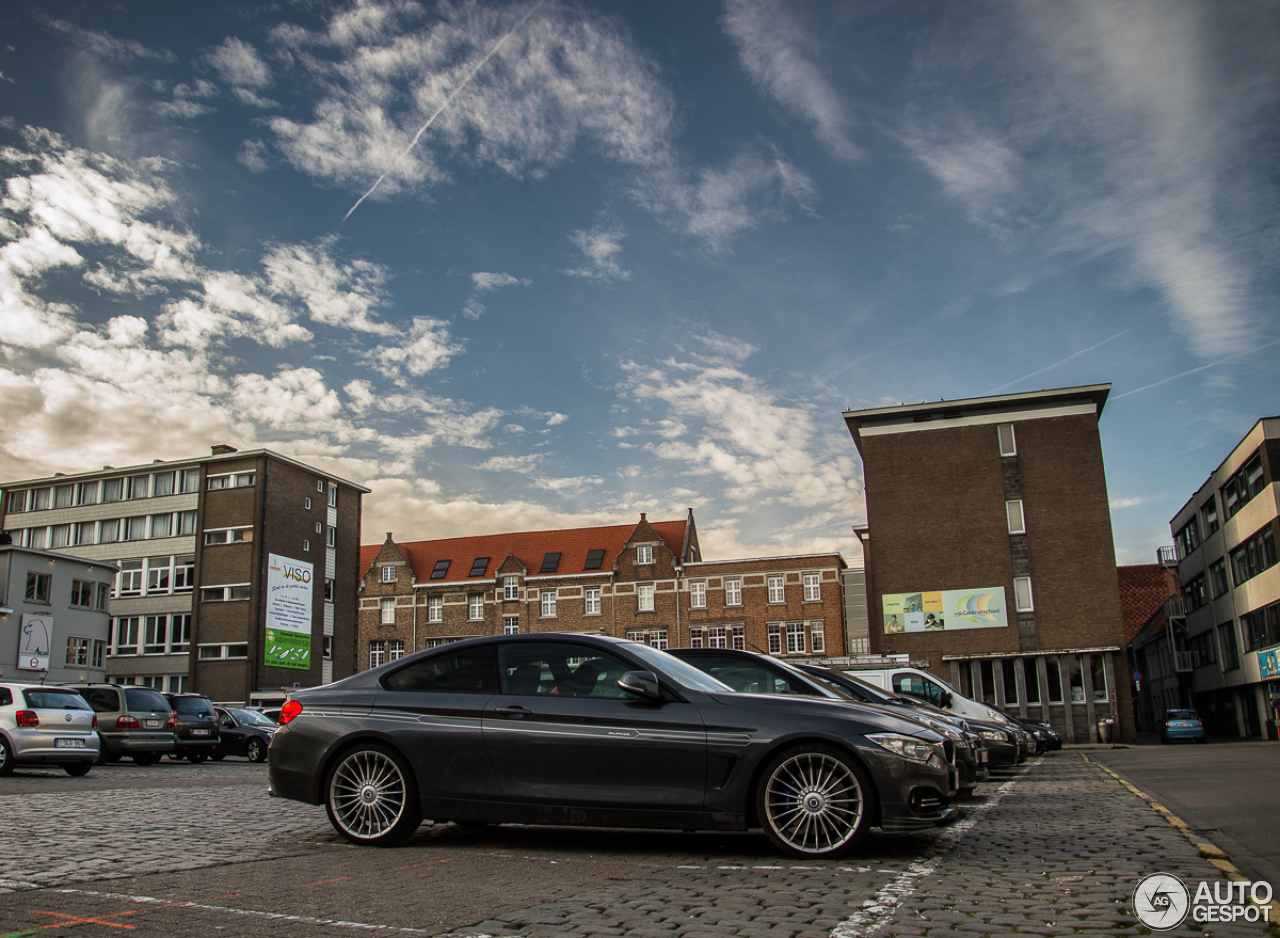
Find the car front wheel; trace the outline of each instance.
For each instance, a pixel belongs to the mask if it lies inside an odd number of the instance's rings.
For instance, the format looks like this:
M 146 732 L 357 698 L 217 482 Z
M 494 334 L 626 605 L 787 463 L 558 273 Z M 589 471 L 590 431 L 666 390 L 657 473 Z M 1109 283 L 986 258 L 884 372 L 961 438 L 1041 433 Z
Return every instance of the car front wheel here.
M 845 855 L 857 847 L 869 831 L 873 810 L 868 800 L 873 790 L 865 770 L 848 755 L 831 746 L 810 745 L 787 750 L 774 757 L 766 767 L 757 790 L 756 806 L 759 819 L 768 838 L 782 853 L 799 858 L 832 858 Z
M 12 774 L 14 767 L 13 758 L 8 741 L 3 735 L 0 735 L 0 776 L 8 776 Z
M 93 767 L 95 763 L 87 761 L 77 762 L 64 765 L 64 770 L 69 776 L 76 777 L 82 777 L 88 774 Z
M 156 753 L 136 753 L 132 755 L 132 759 L 136 765 L 143 766 L 151 766 L 157 763 L 160 759 L 160 754 Z
M 367 744 L 345 753 L 330 771 L 325 787 L 325 804 L 331 822 L 340 835 L 356 845 L 391 846 L 404 840 L 414 832 L 421 822 L 420 800 L 407 765 L 396 753 L 381 745 Z
M 246 745 L 245 750 L 245 755 L 251 762 L 260 763 L 266 760 L 267 755 L 267 751 L 266 747 L 261 740 L 255 739 L 250 739 Z

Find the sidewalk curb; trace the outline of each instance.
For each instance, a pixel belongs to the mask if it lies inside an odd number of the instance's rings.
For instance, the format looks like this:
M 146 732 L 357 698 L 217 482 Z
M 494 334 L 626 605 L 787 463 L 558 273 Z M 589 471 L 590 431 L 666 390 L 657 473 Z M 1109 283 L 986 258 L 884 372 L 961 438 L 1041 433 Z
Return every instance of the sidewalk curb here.
M 1145 802 L 1185 836 L 1189 843 L 1199 851 L 1200 855 L 1234 882 L 1252 882 L 1231 861 L 1227 854 L 1214 844 L 1198 839 L 1187 823 L 1151 797 L 1138 789 L 1107 766 L 1092 760 L 1082 751 L 1081 756 L 1084 762 L 1095 766 L 1116 780 L 1120 785 Z M 1264 903 L 1250 902 L 1268 911 L 1269 921 L 1273 926 L 1280 921 L 1280 902 L 1273 898 L 1270 902 Z

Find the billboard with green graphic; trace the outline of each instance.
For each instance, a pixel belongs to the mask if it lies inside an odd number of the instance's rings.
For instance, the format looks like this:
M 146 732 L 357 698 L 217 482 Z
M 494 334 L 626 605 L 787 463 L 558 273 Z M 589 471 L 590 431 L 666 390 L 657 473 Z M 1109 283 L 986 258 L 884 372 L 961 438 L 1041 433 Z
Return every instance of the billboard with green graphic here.
M 312 564 L 269 553 L 269 562 L 267 582 L 265 665 L 305 670 L 311 667 L 311 636 L 312 626 L 313 568 Z
M 1008 627 L 1003 586 L 965 590 L 953 590 L 899 594 L 884 594 L 881 599 L 885 634 L 909 632 L 948 631 L 966 629 Z

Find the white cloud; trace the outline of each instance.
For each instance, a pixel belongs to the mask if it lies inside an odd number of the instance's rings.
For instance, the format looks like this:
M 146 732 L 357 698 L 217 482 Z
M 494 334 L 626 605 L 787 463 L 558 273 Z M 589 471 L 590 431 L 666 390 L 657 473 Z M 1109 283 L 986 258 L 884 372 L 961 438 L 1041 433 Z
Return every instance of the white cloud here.
M 796 18 L 804 7 L 770 0 L 728 0 L 724 21 L 726 30 L 737 45 L 742 63 L 755 82 L 780 103 L 814 124 L 817 137 L 838 157 L 851 160 L 859 155 L 859 149 L 849 138 L 849 123 L 844 105 L 811 56 L 817 41 L 806 32 Z
M 631 273 L 620 266 L 614 256 L 621 254 L 621 240 L 626 236 L 619 224 L 603 221 L 592 229 L 570 232 L 569 239 L 588 258 L 588 266 L 564 269 L 560 272 L 573 277 L 609 282 L 630 280 Z
M 335 239 L 327 239 L 312 245 L 279 245 L 268 253 L 263 262 L 268 283 L 273 290 L 301 299 L 306 305 L 312 319 L 328 325 L 382 335 L 393 335 L 398 331 L 388 323 L 373 321 L 374 310 L 383 302 L 383 288 L 387 274 L 382 266 L 359 259 L 343 263 L 334 260 L 331 251 Z
M 498 289 L 503 287 L 519 285 L 528 285 L 530 281 L 519 279 L 507 273 L 485 272 L 475 272 L 470 275 L 476 291 L 483 292 Z
M 476 469 L 486 471 L 506 471 L 522 473 L 530 473 L 536 471 L 541 465 L 544 459 L 543 455 L 534 453 L 521 456 L 494 456 L 475 466 Z
M 122 40 L 101 31 L 83 29 L 63 20 L 45 20 L 46 24 L 50 30 L 65 36 L 78 46 L 95 55 L 105 59 L 122 62 L 137 58 L 175 62 L 175 56 L 167 51 L 158 51 L 132 40 Z
M 420 376 L 447 364 L 453 356 L 462 352 L 462 347 L 449 336 L 447 322 L 427 317 L 417 317 L 412 322 L 406 341 L 402 344 L 380 346 L 370 354 L 385 375 L 394 378 L 402 369 L 412 375 Z
M 255 91 L 270 87 L 273 80 L 271 70 L 258 54 L 253 46 L 235 37 L 228 37 L 223 43 L 206 56 L 206 60 L 224 82 L 235 87 Z
M 463 309 L 463 314 L 465 318 L 475 321 L 480 319 L 486 311 L 486 307 L 473 297 L 468 299 L 464 304 Z

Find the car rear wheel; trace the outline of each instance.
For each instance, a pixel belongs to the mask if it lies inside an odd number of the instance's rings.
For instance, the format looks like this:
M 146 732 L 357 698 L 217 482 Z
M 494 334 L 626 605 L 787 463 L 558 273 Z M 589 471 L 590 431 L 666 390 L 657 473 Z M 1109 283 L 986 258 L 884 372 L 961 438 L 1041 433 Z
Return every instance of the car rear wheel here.
M 0 776 L 8 776 L 12 774 L 14 768 L 13 757 L 8 741 L 4 736 L 0 735 Z
M 407 765 L 396 753 L 380 745 L 368 744 L 347 752 L 330 771 L 325 787 L 325 804 L 331 822 L 340 835 L 352 843 L 363 845 L 390 846 L 404 840 L 414 832 L 421 822 L 420 800 Z
M 858 846 L 869 830 L 873 810 L 868 801 L 873 789 L 865 770 L 846 754 L 830 746 L 812 745 L 787 750 L 774 757 L 766 767 L 757 790 L 757 815 L 768 838 L 782 853 L 801 858 L 833 858 L 847 854 Z
M 140 766 L 152 766 L 160 760 L 160 754 L 156 753 L 136 753 L 131 756 L 134 763 Z
M 245 755 L 251 762 L 260 763 L 266 760 L 267 755 L 267 751 L 266 747 L 260 739 L 250 739 L 247 743 L 245 749 Z
M 69 776 L 76 777 L 82 777 L 88 774 L 94 765 L 94 762 L 84 761 L 81 762 L 68 764 L 64 765 L 64 769 Z
M 200 753 L 192 753 L 187 756 L 188 760 L 193 764 L 199 764 L 205 762 L 209 758 L 209 754 L 205 751 Z
M 214 753 L 209 756 L 213 761 L 217 761 L 219 762 L 225 760 L 225 754 L 221 753 Z

